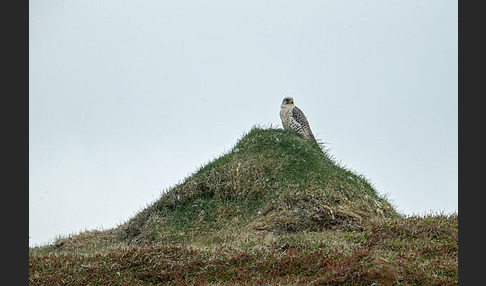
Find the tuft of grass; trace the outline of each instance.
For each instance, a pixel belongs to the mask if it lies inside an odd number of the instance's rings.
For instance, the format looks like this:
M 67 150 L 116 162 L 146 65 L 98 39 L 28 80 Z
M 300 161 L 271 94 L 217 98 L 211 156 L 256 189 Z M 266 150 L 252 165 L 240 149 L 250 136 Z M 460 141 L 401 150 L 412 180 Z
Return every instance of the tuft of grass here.
M 457 284 L 457 215 L 434 214 L 408 217 L 398 214 L 386 198 L 378 193 L 366 178 L 336 163 L 321 143 L 304 139 L 293 132 L 280 129 L 254 127 L 240 139 L 231 150 L 200 168 L 120 226 L 106 231 L 89 231 L 56 240 L 55 244 L 29 249 L 29 280 L 32 285 L 66 284 L 79 285 L 150 285 L 154 284 L 229 285 L 281 284 L 290 285 L 352 284 L 444 285 Z

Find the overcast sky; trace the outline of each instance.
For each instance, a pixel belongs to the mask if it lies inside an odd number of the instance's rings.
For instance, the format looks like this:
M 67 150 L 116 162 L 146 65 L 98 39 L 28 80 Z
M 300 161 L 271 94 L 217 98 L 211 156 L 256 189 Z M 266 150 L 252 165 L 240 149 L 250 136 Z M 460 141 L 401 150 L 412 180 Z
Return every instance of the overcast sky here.
M 29 8 L 29 245 L 40 245 L 88 229 L 107 229 L 121 224 L 200 167 L 232 148 L 238 139 L 255 125 L 281 127 L 279 112 L 282 99 L 290 95 L 307 116 L 315 136 L 325 142 L 331 155 L 342 165 L 364 176 L 405 215 L 458 211 L 458 1 L 446 0 L 383 0 L 259 1 L 75 0 L 67 1 L 31 0 Z

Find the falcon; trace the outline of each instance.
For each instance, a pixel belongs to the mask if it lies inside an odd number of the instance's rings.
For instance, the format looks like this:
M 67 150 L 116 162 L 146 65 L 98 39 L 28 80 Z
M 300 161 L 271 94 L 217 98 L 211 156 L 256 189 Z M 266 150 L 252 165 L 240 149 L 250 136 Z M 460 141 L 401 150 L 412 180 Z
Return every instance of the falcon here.
M 282 102 L 281 107 L 280 116 L 284 130 L 293 130 L 305 138 L 310 139 L 316 140 L 312 132 L 308 121 L 302 110 L 295 106 L 294 101 L 292 97 L 285 97 Z

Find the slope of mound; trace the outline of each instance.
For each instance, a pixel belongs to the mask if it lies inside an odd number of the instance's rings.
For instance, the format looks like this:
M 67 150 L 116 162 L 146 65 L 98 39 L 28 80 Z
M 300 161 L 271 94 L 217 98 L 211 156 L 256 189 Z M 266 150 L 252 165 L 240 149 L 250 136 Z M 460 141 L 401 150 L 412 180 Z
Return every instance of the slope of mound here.
M 157 200 L 118 228 L 118 237 L 127 242 L 148 243 L 164 243 L 187 242 L 195 238 L 202 237 L 213 242 L 230 239 L 244 232 L 267 231 L 275 234 L 332 229 L 359 230 L 371 220 L 383 218 L 396 218 L 398 215 L 390 203 L 380 196 L 365 178 L 335 163 L 322 146 L 314 141 L 304 139 L 293 132 L 280 129 L 263 129 L 255 127 L 242 137 L 230 151 L 199 169 L 180 184 L 170 189 Z

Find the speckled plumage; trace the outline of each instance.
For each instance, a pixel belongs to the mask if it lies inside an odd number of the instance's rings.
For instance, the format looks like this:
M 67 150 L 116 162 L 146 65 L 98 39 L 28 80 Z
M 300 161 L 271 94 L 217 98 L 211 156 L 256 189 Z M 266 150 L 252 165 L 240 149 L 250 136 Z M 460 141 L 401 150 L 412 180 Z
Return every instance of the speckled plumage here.
M 293 130 L 305 138 L 311 138 L 315 140 L 315 138 L 311 130 L 307 119 L 303 112 L 298 107 L 294 105 L 293 98 L 291 97 L 287 97 L 283 99 L 281 106 L 280 116 L 282 123 L 284 129 L 288 129 Z

